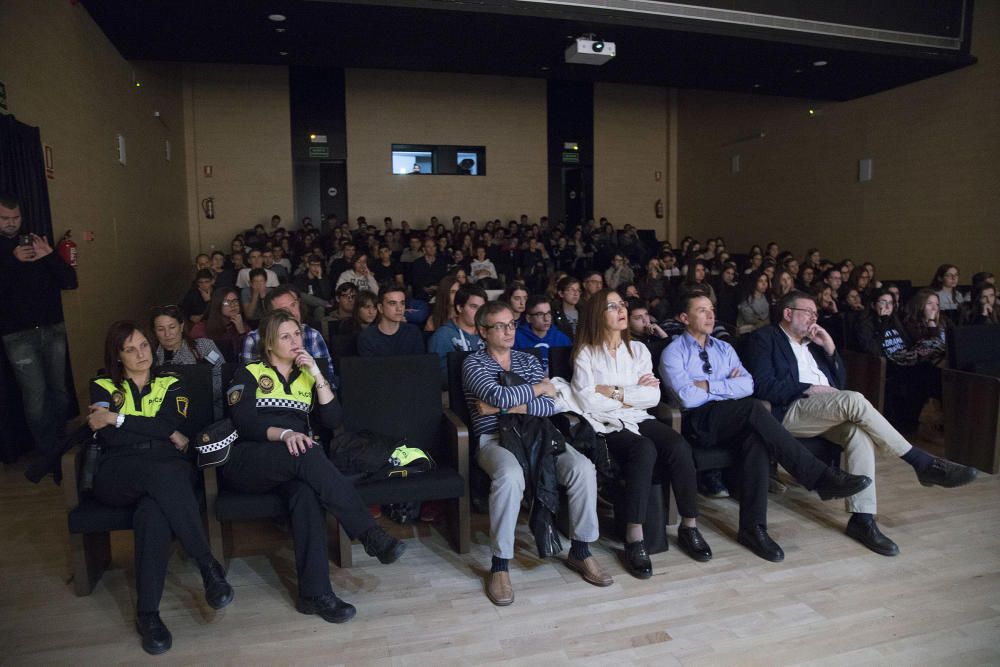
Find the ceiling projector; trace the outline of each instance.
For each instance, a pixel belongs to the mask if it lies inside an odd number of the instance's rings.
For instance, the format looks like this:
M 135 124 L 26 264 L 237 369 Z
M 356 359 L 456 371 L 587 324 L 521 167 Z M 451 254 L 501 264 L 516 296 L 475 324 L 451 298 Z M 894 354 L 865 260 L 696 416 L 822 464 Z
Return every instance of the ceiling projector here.
M 565 49 L 565 61 L 568 63 L 594 65 L 602 65 L 614 58 L 616 52 L 615 43 L 592 38 L 582 37 L 576 39 Z

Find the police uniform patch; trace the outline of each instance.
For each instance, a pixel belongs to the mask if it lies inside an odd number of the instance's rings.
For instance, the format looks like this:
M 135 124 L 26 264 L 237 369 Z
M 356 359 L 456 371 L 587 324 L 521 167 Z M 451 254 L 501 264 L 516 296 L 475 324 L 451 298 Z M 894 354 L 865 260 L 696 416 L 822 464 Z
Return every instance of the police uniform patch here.
M 229 405 L 233 406 L 238 403 L 243 394 L 244 385 L 240 384 L 241 385 L 235 385 L 231 387 L 227 394 L 227 400 Z
M 189 399 L 184 396 L 176 396 L 176 402 L 177 412 L 186 418 L 189 404 Z
M 115 390 L 111 396 L 112 402 L 115 408 L 119 408 L 123 405 L 124 401 L 124 394 L 120 391 Z
M 274 382 L 272 378 L 268 376 L 262 376 L 258 382 L 260 390 L 264 393 L 267 394 L 272 392 L 274 388 Z

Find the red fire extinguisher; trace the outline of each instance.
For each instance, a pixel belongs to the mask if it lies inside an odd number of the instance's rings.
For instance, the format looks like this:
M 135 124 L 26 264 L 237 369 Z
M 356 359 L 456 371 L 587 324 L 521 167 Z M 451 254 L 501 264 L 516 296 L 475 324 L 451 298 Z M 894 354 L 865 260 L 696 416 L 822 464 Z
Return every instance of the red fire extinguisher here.
M 57 247 L 60 256 L 70 267 L 77 268 L 78 259 L 78 246 L 71 238 L 71 230 L 67 230 L 61 239 Z

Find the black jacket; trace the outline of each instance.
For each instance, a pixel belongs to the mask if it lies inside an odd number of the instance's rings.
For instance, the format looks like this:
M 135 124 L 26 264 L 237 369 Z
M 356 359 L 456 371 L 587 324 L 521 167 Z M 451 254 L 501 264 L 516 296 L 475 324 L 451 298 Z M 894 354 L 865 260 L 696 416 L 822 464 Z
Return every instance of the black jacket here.
M 540 557 L 545 558 L 563 550 L 556 531 L 554 520 L 559 508 L 559 496 L 555 457 L 565 451 L 565 438 L 547 418 L 527 415 L 504 415 L 499 418 L 500 445 L 515 455 L 524 472 L 526 484 L 525 492 L 530 508 L 529 525 L 535 537 Z
M 3 295 L 0 299 L 0 336 L 42 326 L 57 324 L 64 321 L 61 299 L 61 290 L 76 289 L 78 285 L 76 271 L 65 262 L 54 252 L 36 261 L 22 262 L 15 258 L 13 252 L 19 241 L 19 234 L 11 238 L 0 236 L 0 273 L 4 281 Z

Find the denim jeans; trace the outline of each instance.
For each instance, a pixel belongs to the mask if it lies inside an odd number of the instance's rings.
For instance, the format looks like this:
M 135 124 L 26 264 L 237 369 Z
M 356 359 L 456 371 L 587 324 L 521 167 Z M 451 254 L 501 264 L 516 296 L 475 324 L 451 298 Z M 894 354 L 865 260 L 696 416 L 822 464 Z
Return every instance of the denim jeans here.
M 27 421 L 39 453 L 46 454 L 55 450 L 63 433 L 68 407 L 65 372 L 67 347 L 65 324 L 61 323 L 29 329 L 2 336 L 3 344 L 21 392 Z

